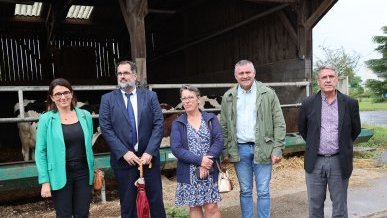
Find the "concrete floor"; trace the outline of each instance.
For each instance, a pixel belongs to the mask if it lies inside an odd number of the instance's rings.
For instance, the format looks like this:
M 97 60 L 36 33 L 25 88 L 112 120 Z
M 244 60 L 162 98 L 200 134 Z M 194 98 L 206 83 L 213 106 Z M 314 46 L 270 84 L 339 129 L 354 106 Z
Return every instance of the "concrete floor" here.
M 368 186 L 363 187 L 349 187 L 348 200 L 349 217 L 379 218 L 383 218 L 387 217 L 387 170 L 385 170 L 382 177 L 374 179 L 369 181 Z M 308 217 L 307 206 L 307 195 L 306 191 L 291 194 L 278 197 L 272 199 L 272 207 L 271 218 L 297 218 Z M 220 204 L 223 218 L 234 218 L 241 217 L 241 213 L 239 205 L 239 199 L 235 199 L 234 206 L 229 206 L 223 209 Z M 328 195 L 325 204 L 325 217 L 331 217 L 331 202 Z

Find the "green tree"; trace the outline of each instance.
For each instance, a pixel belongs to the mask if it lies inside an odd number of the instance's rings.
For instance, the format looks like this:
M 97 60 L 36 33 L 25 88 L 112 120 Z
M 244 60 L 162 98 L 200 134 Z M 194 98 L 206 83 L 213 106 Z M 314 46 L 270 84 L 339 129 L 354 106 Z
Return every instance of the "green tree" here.
M 313 75 L 314 81 L 313 90 L 316 91 L 319 89 L 317 85 L 316 80 L 317 70 L 319 66 L 326 65 L 337 67 L 336 68 L 339 76 L 348 76 L 349 84 L 349 94 L 352 96 L 358 96 L 362 94 L 364 90 L 361 86 L 362 81 L 360 77 L 355 74 L 356 70 L 358 69 L 358 65 L 360 57 L 358 54 L 353 53 L 349 53 L 342 47 L 338 49 L 332 49 L 324 46 L 320 46 L 324 53 L 324 58 L 317 58 L 316 67 L 313 72 L 314 72 L 314 77 Z
M 387 35 L 382 35 L 384 36 L 374 36 L 372 41 L 378 44 L 378 46 L 375 50 L 380 53 L 382 54 L 382 58 L 378 59 L 371 59 L 365 62 L 370 69 L 372 69 L 375 74 L 382 78 L 387 79 Z M 387 26 L 385 26 L 381 28 L 384 34 L 387 34 Z
M 371 91 L 373 99 L 373 102 L 383 102 L 385 99 L 384 94 L 387 93 L 387 80 L 382 81 L 370 79 L 368 79 L 365 84 L 366 88 L 367 88 Z

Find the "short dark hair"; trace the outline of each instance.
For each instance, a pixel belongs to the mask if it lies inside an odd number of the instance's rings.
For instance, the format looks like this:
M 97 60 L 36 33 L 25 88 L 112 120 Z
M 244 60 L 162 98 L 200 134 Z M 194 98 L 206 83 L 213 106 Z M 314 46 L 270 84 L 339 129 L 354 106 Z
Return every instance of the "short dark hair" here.
M 200 96 L 200 92 L 198 88 L 194 86 L 185 84 L 186 85 L 182 85 L 182 87 L 180 89 L 180 97 L 182 93 L 185 89 L 186 90 L 191 91 L 195 93 L 197 95 L 195 96 Z
M 117 66 L 118 67 L 120 65 L 129 64 L 131 66 L 131 70 L 133 74 L 136 74 L 137 72 L 137 68 L 135 63 L 131 61 L 127 60 L 123 60 L 119 62 Z
M 71 109 L 74 109 L 77 103 L 77 100 L 72 87 L 69 81 L 63 78 L 57 78 L 51 81 L 53 82 L 50 83 L 47 95 L 47 111 L 54 110 L 52 111 L 57 111 L 58 109 L 55 104 L 56 103 L 52 101 L 51 96 L 53 96 L 53 90 L 57 85 L 62 86 L 68 88 L 71 93 L 72 91 L 72 96 Z

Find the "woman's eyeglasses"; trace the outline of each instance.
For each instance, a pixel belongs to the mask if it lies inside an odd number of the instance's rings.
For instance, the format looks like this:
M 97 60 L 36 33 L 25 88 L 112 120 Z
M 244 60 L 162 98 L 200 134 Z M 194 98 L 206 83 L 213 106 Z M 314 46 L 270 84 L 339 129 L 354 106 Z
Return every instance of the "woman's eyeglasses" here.
M 61 98 L 62 94 L 64 97 L 69 97 L 71 93 L 71 91 L 66 91 L 62 92 L 58 92 L 52 95 L 54 96 L 54 97 L 58 99 Z
M 189 97 L 184 97 L 180 98 L 181 102 L 188 102 L 189 101 L 190 102 L 194 100 L 196 98 L 193 96 L 187 96 Z

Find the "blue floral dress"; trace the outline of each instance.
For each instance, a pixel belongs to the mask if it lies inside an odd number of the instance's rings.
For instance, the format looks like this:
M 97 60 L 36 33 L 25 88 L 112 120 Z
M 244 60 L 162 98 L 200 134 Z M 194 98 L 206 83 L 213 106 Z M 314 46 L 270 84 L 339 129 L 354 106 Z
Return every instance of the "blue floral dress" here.
M 186 205 L 190 207 L 203 206 L 201 205 L 212 203 L 218 203 L 221 199 L 218 190 L 217 184 L 214 180 L 212 175 L 210 175 L 205 179 L 201 179 L 197 176 L 196 171 L 197 166 L 190 164 L 190 184 L 182 183 L 177 183 L 175 202 L 175 206 L 182 206 Z M 187 124 L 187 130 L 188 146 L 190 151 L 198 156 L 202 156 L 206 154 L 210 146 L 210 133 L 208 128 L 204 120 L 202 119 L 200 127 L 197 132 L 190 124 Z

